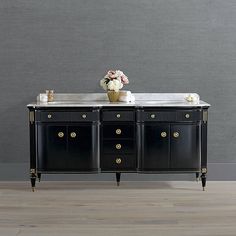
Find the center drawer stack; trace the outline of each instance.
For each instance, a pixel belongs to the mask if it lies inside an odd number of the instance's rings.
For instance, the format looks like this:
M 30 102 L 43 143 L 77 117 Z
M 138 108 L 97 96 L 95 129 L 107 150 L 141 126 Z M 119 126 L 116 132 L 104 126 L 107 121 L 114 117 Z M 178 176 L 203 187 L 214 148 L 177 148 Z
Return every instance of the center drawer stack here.
M 110 110 L 103 109 L 101 115 L 102 122 L 101 137 L 101 155 L 100 159 L 101 163 L 101 171 L 116 171 L 120 172 L 125 171 L 136 171 L 137 165 L 136 157 L 135 120 L 135 111 L 132 109 L 109 109 Z

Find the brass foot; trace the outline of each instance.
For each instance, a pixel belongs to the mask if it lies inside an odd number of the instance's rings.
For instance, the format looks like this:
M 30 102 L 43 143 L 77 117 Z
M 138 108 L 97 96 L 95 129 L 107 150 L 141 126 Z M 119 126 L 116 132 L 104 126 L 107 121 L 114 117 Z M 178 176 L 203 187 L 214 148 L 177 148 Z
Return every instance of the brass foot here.
M 203 187 L 203 191 L 205 191 L 205 187 Z
M 120 186 L 120 182 L 117 182 L 117 186 Z
M 35 192 L 35 187 L 32 187 L 32 192 Z

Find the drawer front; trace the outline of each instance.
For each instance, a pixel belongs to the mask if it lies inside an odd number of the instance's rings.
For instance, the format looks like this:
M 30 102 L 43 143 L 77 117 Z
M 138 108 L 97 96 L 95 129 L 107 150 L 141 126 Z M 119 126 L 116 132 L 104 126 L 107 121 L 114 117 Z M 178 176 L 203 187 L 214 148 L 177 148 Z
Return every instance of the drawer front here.
M 139 121 L 151 121 L 149 122 L 157 121 L 161 121 L 165 122 L 165 121 L 169 122 L 171 121 L 175 122 L 182 121 L 192 121 L 190 122 L 196 121 L 200 121 L 201 119 L 201 111 L 197 110 L 191 111 L 193 110 L 186 110 L 168 111 L 158 111 L 154 110 L 156 111 L 142 111 L 140 115 L 139 116 Z
M 135 119 L 135 115 L 134 111 L 120 111 L 116 110 L 118 111 L 103 111 L 102 114 L 102 120 L 105 121 L 134 121 Z
M 141 116 L 141 120 L 144 121 L 175 121 L 176 119 L 176 113 L 175 111 L 171 112 L 159 111 L 145 111 L 143 112 L 142 112 Z
M 198 121 L 202 120 L 202 112 L 198 110 L 193 111 L 183 110 L 182 111 L 178 111 L 177 114 L 176 118 L 178 122 L 179 121 Z
M 112 138 L 113 139 L 119 139 L 123 138 L 127 139 L 134 138 L 134 125 L 131 125 L 114 124 L 110 125 L 104 125 L 102 126 L 103 134 L 103 138 L 106 139 Z
M 77 121 L 82 122 L 91 121 L 89 122 L 94 121 L 98 121 L 99 119 L 99 113 L 96 109 L 96 111 L 88 111 L 74 112 L 70 112 L 70 121 L 77 122 Z
M 119 154 L 117 153 L 134 153 L 134 141 L 132 140 L 104 140 L 103 143 L 103 149 L 102 147 L 103 153 Z
M 103 155 L 101 159 L 101 169 L 105 171 L 110 171 L 118 170 L 116 171 L 128 170 L 133 171 L 131 170 L 136 170 L 137 166 L 137 163 L 135 155 Z
M 77 112 L 57 111 L 37 111 L 36 114 L 36 121 L 45 122 L 62 122 L 66 121 L 73 122 L 85 122 L 98 121 L 99 119 L 99 113 L 96 109 L 96 111 L 81 111 Z

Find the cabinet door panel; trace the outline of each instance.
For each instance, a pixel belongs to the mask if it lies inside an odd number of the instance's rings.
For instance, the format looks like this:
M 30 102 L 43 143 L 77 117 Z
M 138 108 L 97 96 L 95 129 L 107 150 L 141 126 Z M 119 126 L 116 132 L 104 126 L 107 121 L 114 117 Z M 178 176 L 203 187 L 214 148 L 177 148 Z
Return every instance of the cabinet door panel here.
M 93 156 L 94 146 L 93 138 L 97 138 L 93 136 L 93 126 L 91 125 L 81 125 L 79 126 L 69 126 L 68 129 L 68 157 L 69 161 L 68 161 L 70 170 L 71 169 L 82 170 L 87 170 L 95 168 L 97 168 L 97 160 L 93 160 Z
M 170 150 L 169 145 L 170 144 L 169 140 L 170 126 L 167 124 L 142 124 L 142 130 L 143 138 L 142 136 L 143 142 L 142 141 L 143 148 L 142 146 L 143 153 L 142 151 L 141 169 L 146 170 L 151 170 L 168 169 L 169 165 Z
M 185 124 L 177 125 L 177 124 L 171 126 L 171 168 L 178 169 L 196 169 L 200 168 L 200 131 L 199 124 Z
M 65 167 L 65 158 L 67 155 L 67 128 L 66 126 L 58 125 L 40 124 L 39 126 L 38 124 L 38 169 L 41 170 L 63 170 Z

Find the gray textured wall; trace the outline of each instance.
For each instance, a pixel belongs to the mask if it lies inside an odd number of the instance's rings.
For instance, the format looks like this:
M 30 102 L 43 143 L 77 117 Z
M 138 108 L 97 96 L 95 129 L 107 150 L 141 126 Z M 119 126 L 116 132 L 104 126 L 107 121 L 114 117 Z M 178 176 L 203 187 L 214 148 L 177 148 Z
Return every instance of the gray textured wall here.
M 131 84 L 126 88 L 136 92 L 198 92 L 202 98 L 213 105 L 210 110 L 209 133 L 209 160 L 212 170 L 209 174 L 212 179 L 236 179 L 236 101 L 236 1 L 223 0 L 36 0 L 0 0 L 0 137 L 0 179 L 26 178 L 29 155 L 29 148 L 26 104 L 35 100 L 36 95 L 48 88 L 52 88 L 59 92 L 102 92 L 97 83 L 107 70 L 111 68 L 123 69 L 129 77 Z

